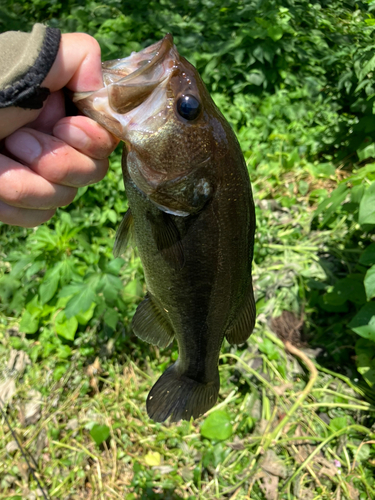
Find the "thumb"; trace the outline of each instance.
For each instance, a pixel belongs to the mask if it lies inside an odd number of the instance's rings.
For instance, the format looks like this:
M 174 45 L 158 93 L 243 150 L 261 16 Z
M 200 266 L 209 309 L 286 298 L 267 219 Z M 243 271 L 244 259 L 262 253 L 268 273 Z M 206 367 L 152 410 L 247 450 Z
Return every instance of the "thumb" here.
M 55 61 L 42 86 L 49 88 L 52 93 L 66 86 L 71 90 L 80 92 L 96 90 L 100 89 L 103 85 L 101 67 L 101 54 L 100 47 L 97 41 L 89 35 L 82 33 L 71 33 L 62 35 L 59 50 Z

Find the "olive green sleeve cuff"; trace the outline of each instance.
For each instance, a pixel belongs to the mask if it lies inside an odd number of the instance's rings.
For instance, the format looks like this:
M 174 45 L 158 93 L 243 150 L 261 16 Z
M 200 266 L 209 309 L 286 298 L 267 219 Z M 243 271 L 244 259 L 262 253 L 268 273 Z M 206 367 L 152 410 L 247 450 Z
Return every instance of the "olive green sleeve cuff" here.
M 40 86 L 50 70 L 56 57 L 59 47 L 61 34 L 58 29 L 47 27 L 41 24 L 35 24 L 31 33 L 12 31 L 0 34 L 0 108 L 15 106 L 27 109 L 40 109 L 50 93 L 49 89 Z

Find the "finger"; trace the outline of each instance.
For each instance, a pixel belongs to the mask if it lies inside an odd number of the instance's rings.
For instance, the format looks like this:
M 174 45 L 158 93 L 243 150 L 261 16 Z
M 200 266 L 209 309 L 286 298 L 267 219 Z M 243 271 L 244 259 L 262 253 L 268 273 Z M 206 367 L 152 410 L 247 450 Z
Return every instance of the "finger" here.
M 98 124 L 89 118 L 80 116 L 62 118 L 55 126 L 53 130 L 53 134 L 60 139 L 85 155 L 97 159 L 103 159 L 107 158 L 117 145 L 119 141 L 111 134 Z
M 48 98 L 43 109 L 37 119 L 27 124 L 27 127 L 35 129 L 50 135 L 53 133 L 53 128 L 58 121 L 62 118 L 66 116 L 65 107 L 65 99 L 62 91 L 58 91 L 52 93 Z
M 0 140 L 6 137 L 19 128 L 36 119 L 40 112 L 40 110 L 25 110 L 11 106 L 12 107 L 4 108 L 0 109 Z
M 108 159 L 92 159 L 68 145 L 63 141 L 55 137 L 27 128 L 23 128 L 13 134 L 5 140 L 5 144 L 8 151 L 17 158 L 26 164 L 37 174 L 51 183 L 59 184 L 64 186 L 79 187 L 95 183 L 102 179 L 105 175 L 108 169 Z M 83 135 L 83 131 L 79 130 L 81 137 L 77 137 L 76 141 L 81 140 L 83 147 L 86 139 Z
M 92 37 L 83 33 L 70 33 L 62 35 L 59 50 L 55 61 L 50 71 L 42 85 L 48 88 L 53 92 L 67 86 L 70 90 L 77 91 L 88 91 L 100 89 L 103 85 L 101 69 L 101 53 L 99 43 Z
M 27 228 L 35 227 L 47 221 L 52 218 L 55 213 L 55 209 L 49 210 L 43 210 L 25 209 L 11 206 L 1 201 L 0 202 L 0 221 L 6 224 L 14 226 L 19 226 Z
M 42 210 L 47 210 L 62 206 L 65 206 L 72 202 L 76 194 L 77 190 L 74 188 L 52 183 L 39 175 L 27 167 L 3 155 L 0 155 L 0 201 L 14 207 L 35 209 Z

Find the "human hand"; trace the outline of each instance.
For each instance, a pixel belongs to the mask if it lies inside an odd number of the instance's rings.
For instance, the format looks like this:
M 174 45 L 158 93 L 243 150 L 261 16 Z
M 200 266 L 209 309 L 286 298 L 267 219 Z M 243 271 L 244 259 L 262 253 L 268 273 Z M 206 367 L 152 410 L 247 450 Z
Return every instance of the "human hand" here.
M 0 221 L 7 224 L 25 227 L 33 227 L 50 219 L 54 214 L 57 207 L 64 206 L 72 202 L 79 187 L 97 182 L 105 176 L 108 168 L 108 157 L 118 143 L 117 139 L 91 119 L 83 116 L 66 116 L 64 98 L 62 88 L 66 86 L 70 90 L 80 92 L 100 89 L 103 85 L 101 71 L 100 48 L 95 39 L 88 35 L 79 33 L 62 34 L 60 46 L 55 62 L 41 86 L 49 88 L 51 93 L 41 110 L 26 110 L 16 107 L 0 109 L 0 140 L 3 139 L 4 149 L 0 155 Z

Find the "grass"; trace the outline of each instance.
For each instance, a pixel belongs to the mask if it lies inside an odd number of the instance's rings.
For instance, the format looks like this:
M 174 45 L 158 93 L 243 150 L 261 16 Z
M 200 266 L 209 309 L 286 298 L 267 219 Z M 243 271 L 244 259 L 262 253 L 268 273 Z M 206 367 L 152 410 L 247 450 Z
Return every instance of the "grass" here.
M 359 498 L 356 493 L 361 492 L 373 499 L 375 484 L 363 462 L 375 437 L 375 432 L 367 426 L 375 414 L 375 407 L 367 403 L 361 390 L 343 377 L 328 373 L 287 341 L 286 348 L 267 328 L 259 328 L 242 352 L 231 352 L 228 346 L 221 357 L 220 373 L 223 384 L 219 405 L 210 412 L 224 409 L 229 413 L 233 427 L 232 437 L 224 443 L 207 441 L 200 433 L 201 421 L 181 423 L 177 425 L 157 424 L 150 421 L 145 412 L 145 398 L 158 369 L 156 359 L 141 368 L 129 359 L 121 364 L 112 359 L 96 365 L 96 374 L 74 364 L 60 383 L 48 383 L 48 366 L 40 367 L 36 376 L 32 366 L 18 385 L 18 392 L 8 412 L 12 425 L 24 448 L 37 459 L 41 479 L 48 488 L 50 498 L 205 498 L 263 498 L 264 485 L 268 475 L 277 479 L 277 489 L 282 498 L 309 498 L 296 495 L 296 490 L 314 491 L 314 498 L 337 499 L 340 491 L 343 498 Z M 24 498 L 37 488 L 36 483 L 23 468 L 23 461 L 19 451 L 8 453 L 6 446 L 13 439 L 8 426 L 3 424 L 0 435 L 1 499 Z M 40 418 L 32 425 L 22 427 L 16 407 L 26 403 L 28 389 L 36 387 L 40 390 L 47 388 L 48 397 L 44 399 Z M 98 447 L 89 434 L 94 423 L 109 426 L 111 436 Z M 279 358 L 271 360 L 258 349 L 266 340 Z M 93 390 L 83 396 L 82 390 L 88 382 Z M 267 467 L 261 466 L 268 455 Z
M 322 276 L 316 253 L 326 251 L 327 231 L 310 231 L 312 208 L 308 193 L 298 205 L 288 208 L 258 202 L 258 229 L 254 275 L 258 300 L 258 319 L 255 332 L 246 345 L 236 349 L 226 344 L 220 359 L 221 392 L 218 404 L 208 414 L 223 410 L 229 418 L 232 426 L 231 437 L 223 442 L 205 438 L 201 429 L 207 415 L 194 422 L 155 424 L 148 418 L 145 409 L 146 396 L 152 384 L 177 353 L 174 347 L 161 351 L 132 337 L 127 325 L 114 339 L 109 332 L 89 328 L 76 342 L 65 375 L 57 383 L 52 376 L 59 360 L 54 357 L 26 365 L 24 374 L 3 370 L 3 379 L 13 377 L 16 381 L 16 392 L 7 409 L 8 418 L 26 453 L 33 456 L 38 466 L 36 473 L 51 499 L 134 499 L 138 498 L 165 499 L 298 499 L 372 499 L 375 495 L 374 467 L 375 405 L 369 389 L 335 367 L 334 357 L 328 344 L 321 349 L 314 346 L 315 325 L 309 310 L 309 299 L 297 300 L 301 293 L 301 276 L 307 279 Z M 8 426 L 3 419 L 0 431 L 0 499 L 35 498 L 42 495 L 18 449 L 9 445 L 14 439 Z M 27 354 L 39 342 L 37 337 L 18 333 L 16 321 L 9 319 L 1 328 L 0 366 L 5 367 L 10 354 L 10 337 L 20 337 L 20 343 Z M 31 389 L 39 391 L 41 402 L 39 414 L 29 421 L 25 417 Z M 96 444 L 91 432 L 94 426 L 108 428 L 110 434 L 100 445 Z M 92 355 L 88 360 L 82 353 L 82 347 L 93 346 Z M 256 181 L 255 189 L 262 198 Z M 299 183 L 298 170 L 295 183 Z

